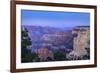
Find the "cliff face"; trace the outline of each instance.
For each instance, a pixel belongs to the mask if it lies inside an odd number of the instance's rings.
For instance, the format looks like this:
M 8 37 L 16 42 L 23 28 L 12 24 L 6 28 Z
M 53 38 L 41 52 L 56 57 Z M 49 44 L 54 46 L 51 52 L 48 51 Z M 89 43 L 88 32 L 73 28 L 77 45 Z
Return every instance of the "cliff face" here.
M 73 54 L 77 56 L 80 56 L 88 54 L 87 53 L 86 47 L 87 49 L 89 45 L 88 41 L 89 43 L 90 38 L 89 34 L 90 35 L 89 27 L 88 26 L 84 27 L 86 26 L 81 27 L 83 26 L 79 27 L 76 27 L 72 32 L 72 33 L 74 36 L 73 44 L 74 42 L 73 46 L 73 50 L 70 54 L 70 55 Z

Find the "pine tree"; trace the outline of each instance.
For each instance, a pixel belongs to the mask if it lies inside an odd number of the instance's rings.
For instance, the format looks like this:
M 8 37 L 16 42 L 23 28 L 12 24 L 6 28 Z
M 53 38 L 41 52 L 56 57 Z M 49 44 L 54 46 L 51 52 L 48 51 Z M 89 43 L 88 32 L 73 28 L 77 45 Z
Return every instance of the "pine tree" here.
M 32 62 L 33 56 L 30 49 L 28 47 L 32 44 L 31 40 L 28 35 L 28 30 L 26 28 L 23 30 L 21 30 L 21 62 Z

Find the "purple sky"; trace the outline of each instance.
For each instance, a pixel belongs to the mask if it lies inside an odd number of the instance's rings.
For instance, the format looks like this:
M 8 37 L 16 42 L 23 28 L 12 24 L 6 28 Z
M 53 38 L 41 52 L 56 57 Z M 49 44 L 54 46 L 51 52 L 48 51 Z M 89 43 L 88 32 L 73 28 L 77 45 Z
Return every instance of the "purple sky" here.
M 68 27 L 83 26 L 89 26 L 90 24 L 90 14 L 88 13 L 84 13 L 80 12 L 82 13 L 76 12 L 63 12 L 49 11 L 44 11 L 30 10 L 21 10 L 21 18 L 22 20 L 21 21 L 22 25 L 29 25 L 33 26 L 31 25 L 38 26 L 47 26 L 61 28 Z

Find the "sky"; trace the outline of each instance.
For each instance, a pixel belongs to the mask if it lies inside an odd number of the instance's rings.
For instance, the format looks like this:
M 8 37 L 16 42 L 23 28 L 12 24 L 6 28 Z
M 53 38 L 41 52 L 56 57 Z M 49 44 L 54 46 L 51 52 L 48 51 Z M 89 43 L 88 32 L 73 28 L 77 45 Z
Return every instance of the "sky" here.
M 31 25 L 36 26 L 46 26 L 60 28 L 70 27 L 81 26 L 89 26 L 90 24 L 90 13 L 76 12 L 62 12 L 58 11 L 60 12 L 52 11 L 46 11 L 32 10 L 21 10 L 21 24 L 24 25 L 29 25 L 33 26 Z

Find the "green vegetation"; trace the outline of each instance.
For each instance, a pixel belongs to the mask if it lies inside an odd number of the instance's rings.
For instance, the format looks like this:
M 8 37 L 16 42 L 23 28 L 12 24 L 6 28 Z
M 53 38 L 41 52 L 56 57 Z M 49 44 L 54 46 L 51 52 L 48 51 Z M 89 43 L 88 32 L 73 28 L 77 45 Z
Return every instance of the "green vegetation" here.
M 33 53 L 31 53 L 31 51 L 29 47 L 32 43 L 31 44 L 31 39 L 29 38 L 27 29 L 26 29 L 23 31 L 22 29 L 21 34 L 22 34 L 21 39 L 22 39 L 21 42 L 21 60 L 22 58 L 21 62 L 33 62 L 33 59 L 37 59 L 38 58 L 37 54 Z
M 54 60 L 57 61 L 61 61 L 66 60 L 66 54 L 63 52 L 59 50 L 58 50 L 54 52 Z

